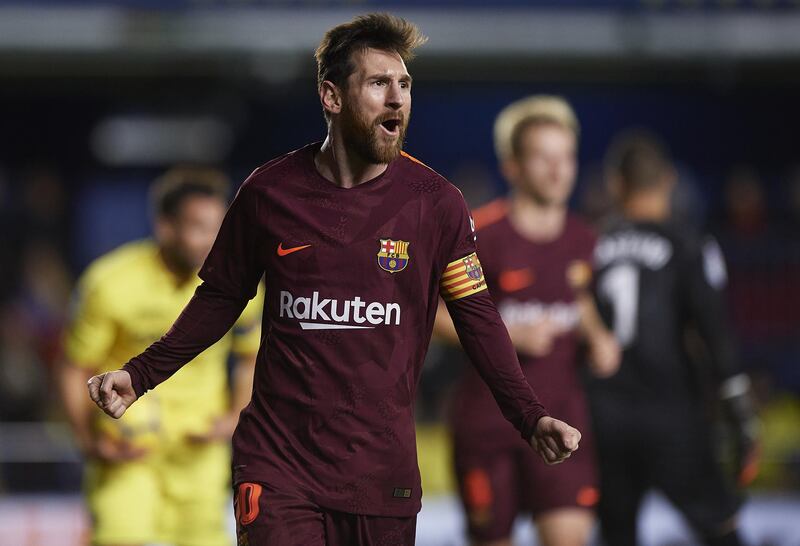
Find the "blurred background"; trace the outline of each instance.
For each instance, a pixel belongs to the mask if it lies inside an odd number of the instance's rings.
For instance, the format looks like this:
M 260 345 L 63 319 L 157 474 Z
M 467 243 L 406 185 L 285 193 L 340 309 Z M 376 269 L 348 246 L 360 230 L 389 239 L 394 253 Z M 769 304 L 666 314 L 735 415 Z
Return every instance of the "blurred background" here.
M 200 0 L 0 0 L 0 399 L 0 545 L 84 545 L 87 523 L 80 499 L 81 465 L 55 394 L 53 374 L 74 281 L 90 260 L 128 240 L 148 236 L 147 185 L 175 162 L 222 166 L 237 182 L 270 158 L 325 136 L 316 90 L 313 51 L 325 30 L 365 11 L 387 10 L 416 22 L 431 39 L 410 67 L 415 80 L 413 115 L 405 148 L 458 185 L 473 208 L 506 191 L 494 158 L 491 130 L 495 114 L 510 101 L 532 93 L 560 93 L 573 104 L 582 125 L 579 180 L 572 206 L 597 220 L 609 207 L 602 178 L 602 157 L 613 136 L 629 126 L 647 127 L 664 137 L 680 167 L 680 188 L 673 207 L 677 219 L 718 235 L 729 265 L 731 316 L 747 368 L 756 380 L 764 431 L 762 466 L 743 514 L 744 536 L 756 545 L 800 544 L 800 343 L 800 1 L 796 0 L 495 0 L 364 0 L 360 1 Z M 424 371 L 419 400 L 419 449 L 426 497 L 419 524 L 418 544 L 431 546 L 464 545 L 443 427 L 449 389 L 465 365 L 458 353 L 434 344 Z M 656 496 L 647 505 L 640 524 L 648 545 L 693 544 L 683 522 Z M 528 524 L 519 525 L 520 544 L 535 544 Z

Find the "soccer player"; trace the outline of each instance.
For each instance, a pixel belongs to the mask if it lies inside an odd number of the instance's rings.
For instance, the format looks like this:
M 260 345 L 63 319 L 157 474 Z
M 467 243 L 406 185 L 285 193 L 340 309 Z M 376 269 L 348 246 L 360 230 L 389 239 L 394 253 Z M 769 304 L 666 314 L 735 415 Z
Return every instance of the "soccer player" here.
M 744 463 L 754 444 L 757 426 L 749 396 L 749 381 L 740 368 L 723 304 L 726 270 L 720 250 L 713 238 L 694 236 L 681 227 L 669 223 L 671 195 L 677 176 L 665 149 L 654 136 L 639 132 L 619 137 L 608 152 L 609 181 L 623 216 L 600 237 L 595 254 L 597 296 L 601 315 L 612 327 L 624 351 L 619 372 L 610 378 L 593 380 L 589 393 L 600 461 L 601 489 L 599 512 L 603 536 L 609 546 L 636 545 L 636 515 L 643 495 L 651 486 L 660 489 L 680 509 L 705 543 L 714 546 L 739 545 L 735 518 L 739 502 L 715 460 L 704 389 L 697 376 L 711 376 L 726 413 L 738 432 Z M 707 370 L 701 374 L 690 355 L 689 339 L 695 339 L 693 353 L 704 353 Z
M 475 212 L 479 253 L 488 288 L 511 335 L 527 380 L 533 385 L 546 383 L 550 388 L 541 394 L 542 403 L 583 431 L 582 448 L 569 462 L 551 469 L 536 458 L 503 419 L 485 385 L 475 373 L 468 372 L 456 391 L 453 410 L 454 462 L 471 541 L 475 545 L 510 546 L 513 523 L 519 511 L 532 513 L 542 545 L 551 546 L 585 545 L 592 529 L 598 487 L 586 399 L 578 374 L 579 342 L 586 339 L 595 371 L 605 376 L 615 371 L 620 356 L 617 343 L 598 316 L 590 291 L 595 234 L 582 220 L 566 209 L 576 178 L 576 159 L 579 125 L 571 106 L 561 97 L 539 95 L 522 99 L 506 107 L 496 119 L 494 133 L 496 151 L 503 175 L 512 187 L 509 197 L 492 202 Z M 437 316 L 435 333 L 443 338 L 458 342 L 445 308 Z
M 260 305 L 255 301 L 245 311 L 233 331 L 201 355 L 169 382 L 118 421 L 103 414 L 85 397 L 85 384 L 92 375 L 117 368 L 120 362 L 138 354 L 162 335 L 192 296 L 199 283 L 197 271 L 208 254 L 225 212 L 229 183 L 224 174 L 210 169 L 178 168 L 169 171 L 155 182 L 151 190 L 155 238 L 126 244 L 97 259 L 82 276 L 76 296 L 76 306 L 65 340 L 66 361 L 58 376 L 67 414 L 79 445 L 86 458 L 85 493 L 93 527 L 92 543 L 100 545 L 132 545 L 166 543 L 183 546 L 230 545 L 225 517 L 230 491 L 230 439 L 240 411 L 250 399 L 255 358 L 260 339 Z M 237 356 L 231 390 L 228 386 L 227 359 L 231 351 Z
M 421 494 L 416 455 L 413 407 L 418 378 L 432 330 L 439 294 L 445 296 L 464 345 L 504 411 L 522 436 L 550 463 L 561 462 L 576 449 L 581 434 L 574 428 L 547 415 L 523 375 L 507 333 L 485 287 L 467 208 L 458 190 L 436 172 L 401 151 L 411 109 L 412 80 L 405 65 L 424 38 L 412 23 L 386 14 L 370 14 L 329 29 L 317 50 L 319 96 L 328 130 L 326 139 L 273 160 L 256 170 L 243 185 L 228 212 L 212 250 L 199 274 L 204 282 L 168 334 L 121 369 L 90 379 L 90 396 L 110 415 L 119 416 L 138 398 L 164 380 L 228 329 L 255 291 L 257 280 L 266 272 L 265 333 L 257 361 L 254 394 L 234 434 L 234 480 L 239 542 L 254 545 L 322 545 L 413 544 Z

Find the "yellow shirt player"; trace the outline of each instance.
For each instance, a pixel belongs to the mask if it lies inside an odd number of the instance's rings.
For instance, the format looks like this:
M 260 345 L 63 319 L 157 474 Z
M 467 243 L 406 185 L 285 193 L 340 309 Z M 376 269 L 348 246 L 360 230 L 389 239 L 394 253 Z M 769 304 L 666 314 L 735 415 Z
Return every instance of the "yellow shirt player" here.
M 87 463 L 84 488 L 93 528 L 92 544 L 124 546 L 165 543 L 183 546 L 230 545 L 226 519 L 230 482 L 229 441 L 241 410 L 250 399 L 254 361 L 260 340 L 261 298 L 254 298 L 231 331 L 118 421 L 107 417 L 85 398 L 86 383 L 92 375 L 117 368 L 119 364 L 140 353 L 165 332 L 191 298 L 200 281 L 196 273 L 210 249 L 225 213 L 228 181 L 220 172 L 203 169 L 172 169 L 153 185 L 154 239 L 126 244 L 94 261 L 80 279 L 73 316 L 65 340 L 65 362 L 58 377 L 66 412 Z M 227 376 L 227 358 L 231 351 L 237 359 L 229 390 Z

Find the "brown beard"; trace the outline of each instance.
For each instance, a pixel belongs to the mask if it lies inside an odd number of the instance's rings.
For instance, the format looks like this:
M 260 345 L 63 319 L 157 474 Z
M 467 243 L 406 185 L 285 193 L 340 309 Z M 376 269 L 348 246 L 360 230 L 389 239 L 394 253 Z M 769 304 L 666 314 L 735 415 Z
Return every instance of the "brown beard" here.
M 392 143 L 381 143 L 379 120 L 369 121 L 360 111 L 352 109 L 345 103 L 342 109 L 341 116 L 343 131 L 345 139 L 358 155 L 368 163 L 377 164 L 388 164 L 398 156 L 402 150 L 409 118 L 402 116 L 399 125 L 399 137 Z
M 190 277 L 197 271 L 202 264 L 195 264 L 187 252 L 183 251 L 175 245 L 161 245 L 160 249 L 163 260 L 167 263 L 170 270 L 179 277 Z

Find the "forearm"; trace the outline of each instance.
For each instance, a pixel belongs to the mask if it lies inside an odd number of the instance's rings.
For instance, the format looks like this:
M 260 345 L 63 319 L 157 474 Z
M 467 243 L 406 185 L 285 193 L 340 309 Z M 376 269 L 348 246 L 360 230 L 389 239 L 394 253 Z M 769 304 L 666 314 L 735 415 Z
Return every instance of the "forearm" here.
M 491 390 L 503 414 L 519 431 L 526 440 L 530 439 L 540 418 L 548 414 L 539 401 L 521 370 L 517 356 L 506 329 L 487 291 L 485 291 L 465 298 L 449 302 L 447 306 L 456 328 L 461 344 L 480 374 Z
M 168 378 L 204 350 L 216 342 L 229 331 L 246 305 L 247 301 L 233 298 L 203 282 L 168 332 L 158 341 L 154 343 L 144 352 L 131 360 L 122 368 L 130 374 L 134 390 L 139 397 Z
M 735 341 L 735 335 L 730 325 L 725 293 L 726 276 L 724 259 L 714 238 L 706 238 L 702 248 L 691 254 L 686 262 L 684 274 L 688 312 L 708 351 L 715 381 L 720 387 L 728 380 L 740 374 L 743 370 Z
M 693 319 L 693 323 L 708 354 L 707 360 L 711 368 L 711 374 L 716 384 L 721 388 L 724 383 L 730 379 L 740 375 L 744 371 L 739 357 L 735 342 L 735 336 L 729 324 L 727 311 L 722 294 L 698 282 L 699 285 L 691 296 L 690 309 Z
M 67 420 L 70 427 L 80 448 L 85 451 L 91 442 L 92 435 L 91 422 L 93 407 L 91 401 L 86 395 L 86 384 L 92 374 L 91 370 L 79 367 L 69 362 L 62 362 L 59 369 L 58 382 L 59 391 Z
M 595 336 L 605 334 L 608 330 L 602 320 L 597 310 L 593 297 L 589 293 L 584 291 L 578 294 L 577 299 L 579 310 L 579 323 L 578 328 L 581 335 L 586 341 L 591 341 Z

